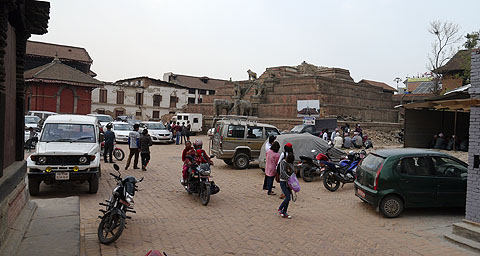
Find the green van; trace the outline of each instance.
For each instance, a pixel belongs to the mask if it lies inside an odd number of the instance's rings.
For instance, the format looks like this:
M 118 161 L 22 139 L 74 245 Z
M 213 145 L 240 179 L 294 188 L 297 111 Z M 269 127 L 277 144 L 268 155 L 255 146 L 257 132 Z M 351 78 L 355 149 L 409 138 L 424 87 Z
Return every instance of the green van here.
M 425 207 L 464 207 L 466 202 L 467 164 L 460 160 L 447 154 L 431 150 L 408 148 L 401 148 L 397 149 L 383 149 L 370 153 L 361 163 L 356 172 L 357 176 L 355 183 L 355 195 L 364 201 L 374 206 L 377 211 L 381 211 L 388 218 L 398 217 L 402 212 L 404 208 Z

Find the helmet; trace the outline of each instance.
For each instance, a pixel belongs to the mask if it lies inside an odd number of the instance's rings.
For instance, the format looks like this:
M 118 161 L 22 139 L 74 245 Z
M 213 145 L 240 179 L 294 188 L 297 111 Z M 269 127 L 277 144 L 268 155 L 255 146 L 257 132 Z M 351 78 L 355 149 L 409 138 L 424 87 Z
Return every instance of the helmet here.
M 203 143 L 201 139 L 196 139 L 194 143 L 193 144 L 194 148 L 196 149 L 200 148 L 201 150 Z
M 347 158 L 352 161 L 354 160 L 355 156 L 356 153 L 352 150 L 351 149 L 348 153 Z

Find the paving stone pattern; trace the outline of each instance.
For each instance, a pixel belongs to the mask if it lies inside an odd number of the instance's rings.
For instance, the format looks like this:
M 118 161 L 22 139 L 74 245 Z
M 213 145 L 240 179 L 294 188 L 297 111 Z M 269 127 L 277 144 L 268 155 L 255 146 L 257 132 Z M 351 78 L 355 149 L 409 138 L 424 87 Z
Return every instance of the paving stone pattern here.
M 289 209 L 292 219 L 283 219 L 276 213 L 281 201 L 277 196 L 269 196 L 262 190 L 263 174 L 258 167 L 245 170 L 236 170 L 216 159 L 212 172 L 213 178 L 221 188 L 220 193 L 212 196 L 208 206 L 203 206 L 198 197 L 187 194 L 179 182 L 181 170 L 181 151 L 184 145 L 153 145 L 152 149 L 152 159 L 147 172 L 136 170 L 123 171 L 125 160 L 120 163 L 123 175 L 145 176 L 145 181 L 139 184 L 141 190 L 135 195 L 135 214 L 131 214 L 132 219 L 127 221 L 127 228 L 117 242 L 107 246 L 99 244 L 97 236 L 99 202 L 109 197 L 115 182 L 107 173 L 113 171 L 111 164 L 103 164 L 101 182 L 98 193 L 94 195 L 86 194 L 87 186 L 82 185 L 69 192 L 80 196 L 81 226 L 81 255 L 145 255 L 151 248 L 163 251 L 170 255 L 438 255 L 468 255 L 472 253 L 444 240 L 443 235 L 450 232 L 452 223 L 460 222 L 464 213 L 464 209 L 439 209 L 407 210 L 400 218 L 387 219 L 376 213 L 374 209 L 354 196 L 353 185 L 349 183 L 334 193 L 327 191 L 319 180 L 311 183 L 300 182 L 302 189 L 296 202 L 291 202 Z M 42 184 L 41 193 L 45 196 L 52 196 L 63 192 L 57 187 L 48 188 Z M 279 185 L 276 184 L 275 192 L 280 193 Z M 125 149 L 127 145 L 119 145 Z

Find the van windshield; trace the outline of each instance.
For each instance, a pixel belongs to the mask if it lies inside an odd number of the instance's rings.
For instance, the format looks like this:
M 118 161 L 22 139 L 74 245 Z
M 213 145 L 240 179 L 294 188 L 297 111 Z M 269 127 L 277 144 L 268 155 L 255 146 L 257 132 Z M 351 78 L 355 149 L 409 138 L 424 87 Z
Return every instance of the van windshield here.
M 88 124 L 49 123 L 45 125 L 40 141 L 43 142 L 74 142 L 95 143 L 95 132 L 94 125 Z

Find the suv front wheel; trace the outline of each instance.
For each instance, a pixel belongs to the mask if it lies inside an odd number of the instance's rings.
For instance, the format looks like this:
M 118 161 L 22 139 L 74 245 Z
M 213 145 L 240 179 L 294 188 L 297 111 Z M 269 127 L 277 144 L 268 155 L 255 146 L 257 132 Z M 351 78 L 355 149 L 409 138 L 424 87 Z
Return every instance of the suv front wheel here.
M 240 169 L 244 169 L 248 167 L 249 161 L 249 157 L 247 154 L 243 153 L 237 153 L 234 158 L 234 162 L 233 163 L 235 167 L 235 168 Z

